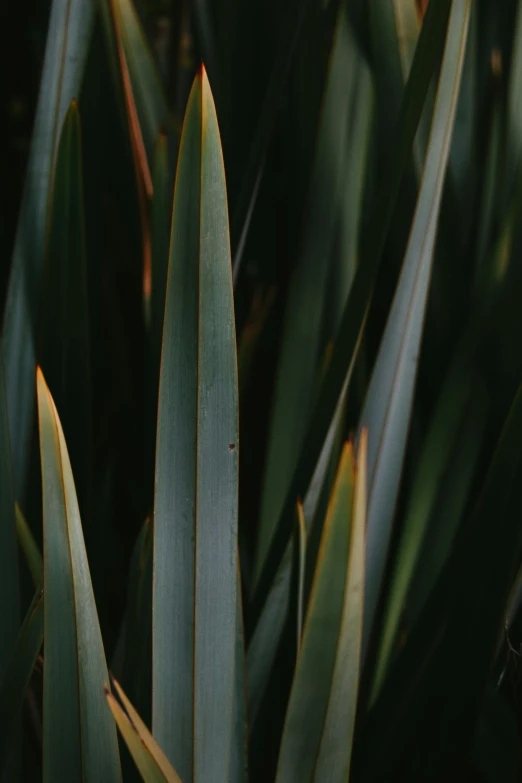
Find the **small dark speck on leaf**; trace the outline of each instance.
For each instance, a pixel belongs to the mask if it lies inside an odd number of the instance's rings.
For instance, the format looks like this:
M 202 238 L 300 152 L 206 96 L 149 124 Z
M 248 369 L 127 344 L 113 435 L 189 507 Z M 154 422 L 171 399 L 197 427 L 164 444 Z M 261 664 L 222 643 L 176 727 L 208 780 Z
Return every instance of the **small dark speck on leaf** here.
M 235 443 L 229 443 L 228 448 L 229 451 L 233 451 L 235 448 Z

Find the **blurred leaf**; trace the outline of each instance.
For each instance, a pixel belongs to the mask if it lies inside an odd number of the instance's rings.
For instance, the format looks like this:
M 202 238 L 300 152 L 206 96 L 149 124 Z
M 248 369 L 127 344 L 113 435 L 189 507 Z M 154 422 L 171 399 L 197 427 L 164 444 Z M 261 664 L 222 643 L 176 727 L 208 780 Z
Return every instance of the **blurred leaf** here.
M 90 518 L 92 434 L 92 421 L 90 391 L 89 311 L 86 268 L 82 160 L 80 120 L 77 103 L 73 100 L 66 114 L 60 136 L 50 197 L 49 233 L 43 281 L 43 296 L 40 363 L 60 413 L 78 489 L 79 500 L 85 520 Z
M 305 625 L 286 716 L 278 763 L 276 781 L 307 783 L 313 780 L 315 766 L 320 745 L 332 682 L 337 646 L 341 624 L 348 561 L 353 498 L 354 468 L 351 443 L 344 447 L 325 523 Z
M 105 692 L 108 704 L 118 727 L 145 783 L 181 783 L 180 779 L 170 764 L 162 751 L 126 697 L 120 686 L 113 680 L 114 689 L 123 705 L 123 709 L 107 687 Z
M 276 530 L 254 598 L 251 611 L 250 632 L 257 622 L 272 582 L 283 558 L 292 528 L 293 510 L 297 498 L 305 495 L 317 463 L 343 389 L 349 382 L 366 320 L 369 305 L 399 187 L 410 156 L 417 126 L 433 71 L 444 39 L 451 0 L 441 0 L 428 5 L 402 107 L 394 155 L 390 158 L 363 236 L 364 240 L 361 250 L 361 259 L 344 310 L 331 357 L 302 447 L 299 460 L 289 488 Z
M 385 569 L 408 429 L 437 228 L 445 174 L 449 153 L 468 28 L 470 1 L 453 3 L 426 161 L 406 255 L 374 369 L 361 418 L 361 428 L 367 427 L 369 431 L 368 456 L 368 524 L 366 542 L 367 577 L 365 587 L 365 611 L 363 641 L 363 658 L 366 653 Z
M 38 587 L 43 575 L 43 563 L 41 553 L 36 543 L 29 527 L 18 505 L 19 504 L 15 504 L 16 528 L 16 535 L 23 552 L 34 586 Z
M 482 380 L 473 374 L 474 387 L 473 393 L 456 429 L 457 437 L 433 511 L 432 519 L 426 535 L 410 587 L 406 610 L 409 623 L 414 623 L 418 619 L 433 588 L 449 556 L 458 532 L 479 457 L 487 418 L 488 399 Z
M 519 390 L 503 427 L 474 511 L 403 650 L 393 666 L 374 707 L 369 714 L 359 737 L 355 781 L 388 781 L 410 742 L 408 775 L 403 773 L 402 780 L 447 780 L 448 765 L 467 750 L 475 723 L 475 718 L 495 650 L 509 590 L 522 546 L 519 521 L 522 505 L 520 489 L 522 419 L 522 391 Z M 470 657 L 470 639 L 473 645 Z
M 350 550 L 347 570 L 343 609 L 331 689 L 314 779 L 318 783 L 327 779 L 333 783 L 342 783 L 349 780 L 353 737 L 357 705 L 362 634 L 364 577 L 364 544 L 366 521 L 366 491 L 367 433 L 363 431 L 357 456 L 353 518 L 350 536 Z
M 153 600 L 153 732 L 184 780 L 228 782 L 234 723 L 234 683 L 235 679 L 238 441 L 237 372 L 231 270 L 225 178 L 216 115 L 206 73 L 202 70 L 195 81 L 187 107 L 175 188 L 170 262 L 168 274 L 159 402 L 155 494 Z
M 488 783 L 495 783 L 501 780 L 505 783 L 516 783 L 519 779 L 522 760 L 522 755 L 516 713 L 506 701 L 490 684 L 486 690 L 473 749 L 472 757 L 481 775 L 481 779 Z
M 42 473 L 44 526 L 45 656 L 43 710 L 44 734 L 43 743 L 44 783 L 57 780 L 120 781 L 121 775 L 116 731 L 105 702 L 103 688 L 108 681 L 108 674 L 87 560 L 78 506 L 69 457 L 58 415 L 42 373 L 38 368 L 37 383 Z
M 41 283 L 45 250 L 51 179 L 63 120 L 73 98 L 79 95 L 89 45 L 94 24 L 95 0 L 53 0 L 50 17 L 42 76 L 25 183 L 19 215 L 3 323 L 3 336 L 6 372 L 6 387 L 13 456 L 13 478 L 16 498 L 23 505 L 34 416 L 34 377 L 36 362 L 37 319 L 41 293 Z
M 128 694 L 132 695 L 133 702 L 145 720 L 150 720 L 151 712 L 152 630 L 152 541 L 153 535 L 151 519 L 147 519 L 142 527 L 133 551 L 129 569 L 126 608 L 116 652 L 112 664 L 112 669 L 125 687 Z
M 473 388 L 477 386 L 477 379 L 469 356 L 458 351 L 441 393 L 425 439 L 409 497 L 389 587 L 387 591 L 383 624 L 372 698 L 376 696 L 386 672 L 397 636 L 406 598 L 409 593 L 417 566 L 418 576 L 422 581 L 425 568 L 431 572 L 424 585 L 412 591 L 412 599 L 419 607 L 414 616 L 418 615 L 435 580 L 434 574 L 440 570 L 440 560 L 434 557 L 430 548 L 425 548 L 425 556 L 433 562 L 430 569 L 421 556 L 430 527 L 435 528 L 431 546 L 438 548 L 451 546 L 452 537 L 447 538 L 448 530 L 443 532 L 440 527 L 447 520 L 436 518 L 437 504 L 441 499 L 446 473 L 458 469 L 451 457 L 460 444 L 464 434 L 459 426 L 473 402 Z M 473 431 L 472 435 L 473 445 L 477 445 L 473 436 L 480 434 L 481 422 L 475 414 L 472 418 Z M 460 486 L 467 488 L 469 482 L 462 481 L 463 477 L 459 470 L 456 491 Z M 476 459 L 476 449 L 466 464 L 465 469 Z M 484 406 L 480 405 L 479 416 L 484 414 Z M 450 498 L 456 500 L 455 491 Z
M 0 772 L 4 767 L 4 763 L 18 725 L 18 721 L 26 691 L 43 640 L 44 606 L 42 583 L 37 586 L 36 591 L 15 643 L 9 660 L 4 668 L 0 686 Z
M 517 1 L 516 19 L 513 34 L 513 46 L 509 76 L 507 102 L 507 128 L 505 144 L 506 184 L 506 194 L 508 197 L 514 185 L 516 173 L 522 164 L 522 97 L 520 87 L 522 79 L 522 3 Z
M 292 576 L 295 571 L 295 563 L 300 559 L 295 549 L 300 540 L 294 535 L 293 541 L 289 542 L 276 575 L 273 581 L 261 614 L 251 637 L 247 651 L 247 685 L 249 724 L 254 727 L 276 659 L 276 655 L 291 606 Z M 311 518 L 305 517 L 305 525 L 309 525 Z M 309 533 L 309 528 L 305 527 L 305 533 Z
M 110 0 L 114 5 L 118 32 L 120 36 L 131 81 L 132 89 L 149 164 L 153 164 L 158 136 L 162 128 L 167 129 L 170 135 L 174 134 L 168 106 L 160 76 L 152 53 L 138 16 L 131 0 Z
M 358 56 L 345 7 L 340 4 L 326 81 L 317 142 L 300 240 L 300 250 L 292 274 L 284 319 L 270 427 L 259 523 L 254 580 L 258 581 L 300 453 L 312 402 L 320 349 L 320 325 L 322 321 L 329 267 L 327 261 L 331 258 L 336 220 L 340 206 L 347 147 L 345 143 L 351 105 L 345 96 L 347 82 Z
M 288 78 L 295 55 L 296 50 L 310 5 L 310 0 L 295 0 L 287 10 L 280 39 L 281 43 L 271 71 L 270 77 L 261 108 L 254 138 L 250 147 L 250 151 L 237 200 L 233 210 L 231 226 L 234 283 L 238 277 L 248 234 L 261 183 L 270 142 L 285 94 Z
M 7 663 L 10 658 L 19 627 L 19 582 L 18 559 L 16 539 L 15 504 L 13 490 L 11 466 L 11 454 L 7 406 L 6 401 L 1 341 L 0 344 L 0 615 L 1 619 L 0 648 L 0 679 L 3 677 Z
M 296 571 L 297 615 L 297 642 L 296 647 L 298 654 L 301 645 L 305 594 L 305 583 L 306 551 L 307 537 L 306 524 L 304 516 L 302 503 L 298 502 L 297 507 L 297 520 L 296 541 L 294 545 L 294 549 L 296 564 L 295 573 Z
M 393 155 L 390 134 L 393 130 L 397 121 L 406 82 L 411 68 L 421 27 L 417 0 L 371 0 L 369 8 L 372 49 L 376 64 L 376 86 L 378 98 L 379 121 L 381 128 L 381 141 Z M 421 177 L 428 141 L 433 103 L 431 95 L 422 114 L 414 145 L 414 160 L 417 177 Z

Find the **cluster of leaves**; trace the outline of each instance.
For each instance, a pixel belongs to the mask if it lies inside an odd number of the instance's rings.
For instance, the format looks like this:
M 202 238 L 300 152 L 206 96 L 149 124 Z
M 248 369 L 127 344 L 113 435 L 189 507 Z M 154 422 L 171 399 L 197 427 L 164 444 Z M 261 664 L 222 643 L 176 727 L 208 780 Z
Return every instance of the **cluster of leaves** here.
M 522 632 L 522 405 L 520 227 L 522 196 L 522 3 L 491 0 L 406 0 L 185 3 L 161 11 L 172 15 L 169 57 L 153 53 L 131 0 L 53 0 L 34 125 L 3 313 L 0 377 L 0 774 L 4 780 L 138 781 L 216 783 L 330 781 L 518 780 L 522 766 L 517 644 Z

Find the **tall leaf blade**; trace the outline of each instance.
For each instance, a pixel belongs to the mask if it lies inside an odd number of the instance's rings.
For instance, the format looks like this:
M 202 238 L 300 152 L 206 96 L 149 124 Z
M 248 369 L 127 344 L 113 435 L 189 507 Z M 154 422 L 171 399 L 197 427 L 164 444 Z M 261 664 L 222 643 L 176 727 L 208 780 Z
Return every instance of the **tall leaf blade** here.
M 161 366 L 156 458 L 153 595 L 153 732 L 184 781 L 228 781 L 233 732 L 236 626 L 237 558 L 238 404 L 235 334 L 225 178 L 216 113 L 206 74 L 203 69 L 194 82 L 185 117 L 176 181 Z
M 43 741 L 44 783 L 57 780 L 75 780 L 91 783 L 95 781 L 121 781 L 121 775 L 116 730 L 105 702 L 103 686 L 108 682 L 108 673 L 89 571 L 78 506 L 69 457 L 57 411 L 40 369 L 38 369 L 37 386 L 43 491 L 44 543 L 45 640 L 44 647 L 44 737 Z
M 294 474 L 254 597 L 252 608 L 252 626 L 257 622 L 291 536 L 295 501 L 306 494 L 345 385 L 350 381 L 359 346 L 396 199 L 411 153 L 416 131 L 430 82 L 444 38 L 451 0 L 429 4 L 421 31 L 404 98 L 397 132 L 395 154 L 389 159 L 364 236 L 365 240 L 361 248 L 361 259 L 343 311 L 331 358 L 322 384 Z
M 324 528 L 306 620 L 286 717 L 277 769 L 276 783 L 284 783 L 312 781 L 330 694 L 343 608 L 345 583 L 348 564 L 354 483 L 353 454 L 351 444 L 346 444 L 343 450 Z
M 331 51 L 308 199 L 304 219 L 300 250 L 292 276 L 284 323 L 270 428 L 265 476 L 262 494 L 255 572 L 255 581 L 259 577 L 295 470 L 313 400 L 319 355 L 319 344 L 329 265 L 333 247 L 336 218 L 339 212 L 347 147 L 346 142 L 351 104 L 346 95 L 346 82 L 351 76 L 357 61 L 357 52 L 345 6 L 341 4 Z
M 356 463 L 356 475 L 349 557 L 347 570 L 344 603 L 329 701 L 314 778 L 318 782 L 327 779 L 334 783 L 345 783 L 349 778 L 358 693 L 362 634 L 364 579 L 364 548 L 366 521 L 366 481 L 367 435 L 365 430 L 362 435 Z
M 84 518 L 89 516 L 91 473 L 91 430 L 89 310 L 88 300 L 83 197 L 83 180 L 80 117 L 76 101 L 72 101 L 64 120 L 61 130 L 50 197 L 49 232 L 43 283 L 43 292 L 40 365 L 53 392 L 55 403 L 61 413 L 61 422 L 65 433 L 78 488 L 78 494 Z
M 365 615 L 363 641 L 363 656 L 366 649 L 377 605 L 385 566 L 407 435 L 423 323 L 426 306 L 441 198 L 450 147 L 465 49 L 471 3 L 467 2 L 453 2 L 427 155 L 413 224 L 400 278 L 386 326 L 361 418 L 361 426 L 369 429 L 368 458 L 368 526 L 366 544 L 367 578 L 365 594 Z
M 72 99 L 79 95 L 89 45 L 94 22 L 95 0 L 54 0 L 51 11 L 41 83 L 14 248 L 11 272 L 8 286 L 3 326 L 3 334 L 7 382 L 6 386 L 13 453 L 13 469 L 15 493 L 18 500 L 23 501 L 34 412 L 34 375 L 36 364 L 36 327 L 45 247 L 49 200 L 49 189 L 58 143 L 60 129 Z

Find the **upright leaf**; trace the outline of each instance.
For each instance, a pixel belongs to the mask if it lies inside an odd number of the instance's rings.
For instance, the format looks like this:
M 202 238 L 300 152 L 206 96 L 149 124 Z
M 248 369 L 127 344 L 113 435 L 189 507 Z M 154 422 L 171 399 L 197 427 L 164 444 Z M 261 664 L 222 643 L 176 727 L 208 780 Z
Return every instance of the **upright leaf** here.
M 366 650 L 378 601 L 385 567 L 407 436 L 423 322 L 425 313 L 442 191 L 450 147 L 465 49 L 471 1 L 453 3 L 451 13 L 432 126 L 420 191 L 404 262 L 361 417 L 361 426 L 369 429 L 368 458 L 368 524 L 366 542 L 367 578 L 365 588 L 365 613 L 362 655 Z
M 347 571 L 343 610 L 330 695 L 316 767 L 314 779 L 317 783 L 327 779 L 333 783 L 344 783 L 349 780 L 353 737 L 356 713 L 359 681 L 362 633 L 364 580 L 364 545 L 366 521 L 366 479 L 367 433 L 363 432 L 357 457 L 353 515 L 350 538 L 350 550 Z
M 234 721 L 237 570 L 238 393 L 230 250 L 225 179 L 216 114 L 206 73 L 203 68 L 194 82 L 186 111 L 176 180 L 162 352 L 156 454 L 153 597 L 153 733 L 185 783 L 210 780 L 228 783 Z
M 347 148 L 346 141 L 350 108 L 351 90 L 346 96 L 346 83 L 353 75 L 357 52 L 345 5 L 341 4 L 331 53 L 307 203 L 304 217 L 300 251 L 292 275 L 283 328 L 281 349 L 278 366 L 261 504 L 254 580 L 259 577 L 288 491 L 302 444 L 316 383 L 322 320 L 328 274 L 328 261 L 331 257 L 336 219 L 339 213 Z
M 88 518 L 91 475 L 91 430 L 89 317 L 84 222 L 82 157 L 80 119 L 77 103 L 73 100 L 66 114 L 61 132 L 51 190 L 48 240 L 43 285 L 41 342 L 40 363 L 61 414 L 62 427 L 66 436 L 83 515 Z
M 53 0 L 51 11 L 43 69 L 26 177 L 19 216 L 4 316 L 3 328 L 9 419 L 12 438 L 14 487 L 17 500 L 23 502 L 34 413 L 34 376 L 36 364 L 36 328 L 41 289 L 41 281 L 45 249 L 51 179 L 63 120 L 73 98 L 79 96 L 94 20 L 95 0 Z
M 85 548 L 79 511 L 69 457 L 57 411 L 40 369 L 38 369 L 37 385 L 43 493 L 44 539 L 44 583 L 45 601 L 44 624 L 44 686 L 43 709 L 44 735 L 43 739 L 44 783 L 59 780 L 77 780 L 85 783 L 121 781 L 121 775 L 116 730 L 105 701 L 104 688 L 109 679 Z
M 342 617 L 348 564 L 353 500 L 354 468 L 351 444 L 346 444 L 343 451 L 325 522 L 310 601 L 307 612 L 303 636 L 286 716 L 278 763 L 276 783 L 307 783 L 313 780 L 315 766 L 320 745 L 332 682 Z
M 292 530 L 293 514 L 296 500 L 307 492 L 344 387 L 350 380 L 365 324 L 375 279 L 380 263 L 397 195 L 411 152 L 416 130 L 430 82 L 444 38 L 451 0 L 441 0 L 429 4 L 419 38 L 403 102 L 397 131 L 395 153 L 389 160 L 364 234 L 365 239 L 361 248 L 361 259 L 343 311 L 331 358 L 318 397 L 297 464 L 255 594 L 251 613 L 253 626 L 257 622 L 274 578 L 285 554 Z

